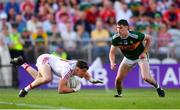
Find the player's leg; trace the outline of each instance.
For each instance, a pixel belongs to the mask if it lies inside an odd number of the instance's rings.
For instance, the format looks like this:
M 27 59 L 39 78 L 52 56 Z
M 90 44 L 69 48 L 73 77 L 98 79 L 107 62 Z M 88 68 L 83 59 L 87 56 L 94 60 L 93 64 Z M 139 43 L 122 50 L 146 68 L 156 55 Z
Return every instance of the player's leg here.
M 38 65 L 38 70 L 40 74 L 42 77 L 39 77 L 34 80 L 31 84 L 32 88 L 38 87 L 40 85 L 45 84 L 51 81 L 52 79 L 51 67 L 47 64 L 41 64 L 43 65 Z
M 34 80 L 38 75 L 38 71 L 29 65 L 30 64 L 24 63 L 25 64 L 21 65 L 27 72 L 28 73 L 33 77 Z
M 50 66 L 47 64 L 44 64 L 36 66 L 38 67 L 38 71 L 39 73 L 35 80 L 30 84 L 20 91 L 19 95 L 20 97 L 24 97 L 30 90 L 39 86 L 43 84 L 45 84 L 51 81 L 52 79 L 52 75 Z
M 39 72 L 28 64 L 24 62 L 23 58 L 21 56 L 13 59 L 12 59 L 10 63 L 16 66 L 20 66 L 24 68 L 34 79 L 37 77 L 38 73 Z
M 150 69 L 149 64 L 147 60 L 142 60 L 138 63 L 141 70 L 141 73 L 143 80 L 149 83 L 155 87 L 156 89 L 158 86 L 158 85 L 155 80 L 151 75 L 150 73 Z
M 115 97 L 121 97 L 122 95 L 122 82 L 125 77 L 130 70 L 131 70 L 131 66 L 125 63 L 126 62 L 124 58 L 120 65 L 118 71 L 115 81 L 115 84 L 117 91 L 118 94 L 116 95 L 113 96 Z
M 158 83 L 157 85 L 157 83 L 150 73 L 150 67 L 148 62 L 147 59 L 141 59 L 139 63 L 138 63 L 141 70 L 141 73 L 143 80 L 147 82 L 156 88 L 159 96 L 162 97 L 166 96 L 165 95 L 165 94 L 162 88 L 161 89 Z

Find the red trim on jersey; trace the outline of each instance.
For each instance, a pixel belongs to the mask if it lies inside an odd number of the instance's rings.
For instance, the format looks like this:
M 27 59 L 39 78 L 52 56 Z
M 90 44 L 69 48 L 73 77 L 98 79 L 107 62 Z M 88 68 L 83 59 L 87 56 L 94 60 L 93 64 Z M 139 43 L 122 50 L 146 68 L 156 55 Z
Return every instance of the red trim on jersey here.
M 70 71 L 65 75 L 63 79 L 67 80 L 72 76 L 73 72 L 70 68 Z
M 43 64 L 47 63 L 47 62 L 49 59 L 49 57 L 44 57 L 42 63 Z

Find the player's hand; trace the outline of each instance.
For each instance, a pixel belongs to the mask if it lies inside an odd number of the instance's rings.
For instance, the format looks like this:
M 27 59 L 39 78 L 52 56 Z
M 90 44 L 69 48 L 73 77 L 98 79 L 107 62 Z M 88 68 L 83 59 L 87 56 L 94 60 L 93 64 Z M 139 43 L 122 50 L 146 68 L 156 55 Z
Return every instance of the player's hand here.
M 94 80 L 90 82 L 94 84 L 100 83 L 103 83 L 103 81 L 99 80 Z
M 78 92 L 79 90 L 80 89 L 74 88 L 73 87 L 74 92 Z
M 78 92 L 80 90 L 81 86 L 81 84 L 79 84 L 75 87 L 77 88 L 73 88 L 74 92 Z
M 139 59 L 144 59 L 146 57 L 146 53 L 142 53 L 139 57 Z
M 90 80 L 89 78 L 89 82 L 93 83 L 91 84 L 103 83 L 103 81 L 99 80 L 98 80 L 91 78 Z
M 115 70 L 116 68 L 116 64 L 114 63 L 112 64 L 111 65 L 111 70 Z

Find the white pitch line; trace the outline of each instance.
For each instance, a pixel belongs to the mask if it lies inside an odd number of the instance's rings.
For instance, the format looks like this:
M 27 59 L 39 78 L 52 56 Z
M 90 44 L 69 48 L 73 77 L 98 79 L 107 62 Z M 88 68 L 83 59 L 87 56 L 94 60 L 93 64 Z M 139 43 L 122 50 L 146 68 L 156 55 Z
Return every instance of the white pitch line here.
M 20 103 L 6 102 L 4 102 L 0 101 L 0 104 L 9 105 L 14 105 L 19 106 L 30 107 L 37 108 L 41 108 L 44 109 L 42 108 L 47 109 L 57 109 L 59 108 L 50 106 L 38 105 L 32 104 Z M 61 108 L 59 109 L 68 109 L 63 107 Z

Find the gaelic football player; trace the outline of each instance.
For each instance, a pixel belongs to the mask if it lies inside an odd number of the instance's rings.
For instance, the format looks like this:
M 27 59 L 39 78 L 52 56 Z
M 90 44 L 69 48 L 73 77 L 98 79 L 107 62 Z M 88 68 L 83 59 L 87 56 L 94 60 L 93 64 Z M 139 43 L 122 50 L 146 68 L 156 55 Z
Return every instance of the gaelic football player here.
M 112 38 L 112 42 L 109 54 L 109 58 L 112 71 L 113 70 L 116 68 L 115 57 L 116 48 L 119 48 L 123 54 L 124 56 L 124 57 L 118 69 L 117 75 L 115 81 L 115 85 L 117 90 L 117 94 L 114 95 L 114 97 L 122 97 L 122 84 L 123 80 L 135 64 L 138 64 L 141 70 L 141 74 L 144 81 L 148 82 L 150 84 L 155 88 L 156 88 L 157 92 L 160 97 L 164 97 L 165 96 L 165 92 L 164 91 L 150 74 L 150 69 L 148 61 L 148 51 L 150 47 L 151 43 L 151 37 L 150 35 L 146 35 L 142 33 L 134 31 L 130 31 L 129 29 L 129 25 L 127 21 L 123 19 L 122 19 L 120 20 L 119 20 L 116 26 L 117 32 Z

